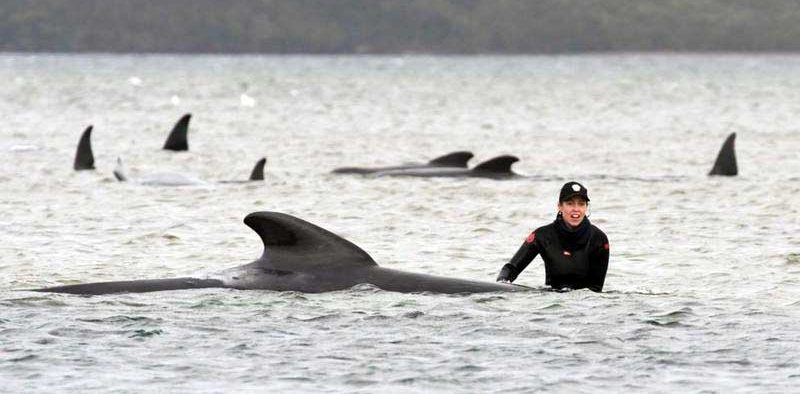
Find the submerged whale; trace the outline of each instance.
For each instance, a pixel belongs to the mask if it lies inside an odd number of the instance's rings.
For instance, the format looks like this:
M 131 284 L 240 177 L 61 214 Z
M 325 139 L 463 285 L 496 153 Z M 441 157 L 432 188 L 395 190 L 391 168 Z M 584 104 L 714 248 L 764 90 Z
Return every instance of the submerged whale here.
M 508 179 L 521 176 L 511 170 L 512 164 L 520 160 L 517 157 L 509 155 L 503 155 L 488 160 L 471 169 L 446 167 L 436 168 L 421 168 L 403 169 L 387 170 L 374 173 L 375 176 L 402 176 L 425 177 L 474 177 L 498 179 Z
M 715 162 L 711 170 L 708 175 L 735 176 L 738 174 L 738 169 L 735 152 L 735 143 L 736 133 L 731 133 L 724 142 L 719 152 Z
M 251 289 L 316 293 L 348 289 L 359 284 L 370 284 L 384 290 L 408 293 L 421 292 L 446 293 L 467 293 L 513 291 L 530 289 L 523 286 L 509 284 L 458 279 L 407 272 L 380 267 L 366 252 L 354 244 L 325 229 L 287 214 L 275 212 L 255 212 L 246 216 L 243 222 L 258 234 L 265 246 L 262 256 L 251 263 L 225 270 L 205 278 L 186 277 L 182 278 L 139 280 L 91 283 L 42 288 L 32 291 L 94 295 L 127 292 L 145 292 L 186 289 L 211 288 Z
M 456 151 L 441 156 L 431 160 L 427 163 L 417 163 L 393 166 L 379 167 L 343 167 L 335 169 L 331 172 L 339 174 L 370 174 L 384 171 L 397 170 L 446 167 L 463 168 L 467 168 L 467 162 L 475 155 L 468 151 Z
M 176 123 L 167 138 L 163 147 L 164 150 L 181 151 L 189 151 L 187 136 L 189 124 L 192 115 L 188 113 L 182 116 Z
M 74 160 L 73 168 L 77 171 L 84 170 L 91 170 L 95 169 L 93 152 L 91 144 L 91 135 L 93 128 L 92 124 L 86 128 L 82 134 L 78 144 Z
M 116 179 L 121 182 L 132 181 L 143 185 L 154 186 L 194 186 L 206 184 L 206 182 L 183 173 L 160 173 L 150 174 L 136 179 L 132 179 L 127 175 L 127 171 L 120 158 L 118 158 L 116 167 L 113 172 Z M 255 164 L 248 179 L 246 180 L 224 180 L 216 181 L 216 183 L 241 183 L 257 181 L 264 181 L 264 169 L 266 162 L 266 158 L 261 157 Z

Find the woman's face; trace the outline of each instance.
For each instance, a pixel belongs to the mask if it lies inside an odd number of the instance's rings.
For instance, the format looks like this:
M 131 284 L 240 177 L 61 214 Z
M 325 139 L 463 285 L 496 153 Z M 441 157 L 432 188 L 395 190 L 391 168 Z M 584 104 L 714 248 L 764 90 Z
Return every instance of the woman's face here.
M 573 228 L 578 227 L 583 220 L 587 212 L 588 204 L 584 199 L 578 196 L 575 196 L 566 201 L 560 202 L 559 201 L 558 208 L 562 215 L 564 222 Z

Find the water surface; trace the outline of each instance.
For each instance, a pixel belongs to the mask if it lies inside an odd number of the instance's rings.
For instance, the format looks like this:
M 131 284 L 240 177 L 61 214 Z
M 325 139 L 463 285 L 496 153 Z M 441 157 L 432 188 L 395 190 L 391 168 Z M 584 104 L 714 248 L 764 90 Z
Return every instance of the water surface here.
M 631 55 L 508 57 L 279 57 L 56 55 L 0 55 L 0 213 L 0 374 L 5 392 L 260 392 L 264 390 L 326 392 L 533 392 L 792 391 L 800 380 L 800 311 L 799 170 L 800 56 L 680 55 Z M 366 285 L 326 295 L 213 289 L 89 297 L 25 292 L 21 289 L 78 282 L 201 275 L 248 262 L 262 254 L 259 238 L 240 221 L 249 211 L 272 210 L 294 214 L 333 231 L 363 247 L 381 266 L 490 282 L 531 230 L 552 220 L 561 183 L 574 179 L 586 184 L 592 197 L 591 220 L 610 236 L 612 255 L 604 292 L 497 294 L 458 296 L 386 293 Z M 530 177 L 506 182 L 478 179 L 377 179 L 329 174 L 334 167 L 423 161 L 447 152 L 467 149 L 476 153 L 475 163 L 507 152 L 521 158 L 513 169 Z M 117 157 L 123 158 L 134 177 L 162 171 L 182 172 L 209 183 L 192 187 L 152 187 L 115 181 L 112 172 Z M 723 139 L 736 131 L 740 177 L 706 177 Z M 92 123 L 97 171 L 76 173 L 70 168 L 79 134 Z M 175 153 L 159 150 L 173 122 L 191 111 L 190 152 Z M 268 157 L 266 182 L 219 186 L 214 180 L 245 179 L 257 158 Z M 544 272 L 538 259 L 518 278 L 518 283 L 542 288 Z

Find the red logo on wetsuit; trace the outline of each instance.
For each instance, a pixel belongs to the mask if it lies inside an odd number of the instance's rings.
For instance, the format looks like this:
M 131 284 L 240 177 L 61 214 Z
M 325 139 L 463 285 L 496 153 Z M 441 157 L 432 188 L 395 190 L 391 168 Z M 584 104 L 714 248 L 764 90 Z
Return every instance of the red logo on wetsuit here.
M 563 252 L 564 257 L 565 256 L 571 256 L 571 253 L 569 251 L 565 250 Z
M 533 232 L 527 237 L 526 242 L 529 244 L 534 242 L 535 240 L 535 232 Z
M 605 250 L 610 250 L 610 246 L 609 243 L 605 243 L 603 247 L 604 247 Z

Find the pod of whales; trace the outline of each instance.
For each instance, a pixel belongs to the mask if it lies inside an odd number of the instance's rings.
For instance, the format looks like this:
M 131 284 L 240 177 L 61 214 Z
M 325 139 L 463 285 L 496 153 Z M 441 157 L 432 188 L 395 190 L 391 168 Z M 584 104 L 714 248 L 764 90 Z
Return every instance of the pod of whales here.
M 181 186 L 202 185 L 207 183 L 183 173 L 159 173 L 151 174 L 135 179 L 131 179 L 128 175 L 122 160 L 118 158 L 116 167 L 113 172 L 116 179 L 121 182 L 125 182 L 132 181 L 139 184 L 153 186 Z M 261 157 L 255 164 L 247 180 L 225 180 L 217 181 L 217 183 L 241 183 L 257 181 L 264 181 L 264 169 L 266 162 L 266 158 Z
M 400 169 L 386 170 L 374 173 L 375 176 L 402 176 L 425 177 L 473 177 L 497 179 L 508 179 L 521 176 L 511 170 L 512 164 L 520 160 L 516 157 L 511 155 L 502 155 L 483 162 L 471 169 L 467 168 L 439 167 Z
M 91 135 L 93 128 L 92 124 L 85 129 L 80 138 L 77 148 L 73 166 L 74 170 L 78 171 L 83 170 L 91 170 L 95 169 L 94 162 L 94 158 L 91 143 Z
M 163 147 L 164 150 L 181 151 L 188 151 L 189 148 L 188 143 L 187 136 L 189 124 L 191 118 L 191 114 L 187 113 L 180 118 L 176 123 L 167 138 Z
M 735 176 L 738 174 L 738 169 L 735 152 L 735 141 L 736 133 L 731 133 L 724 142 L 719 152 L 715 162 L 711 170 L 708 175 Z
M 412 169 L 450 167 L 457 168 L 466 168 L 469 160 L 474 156 L 472 152 L 466 151 L 456 151 L 441 156 L 431 160 L 427 163 L 419 163 L 381 167 L 343 167 L 335 169 L 331 172 L 339 174 L 371 174 L 386 171 Z
M 204 278 L 182 278 L 138 280 L 92 283 L 59 286 L 37 289 L 32 291 L 94 295 L 127 292 L 144 292 L 204 288 L 222 288 L 304 292 L 316 293 L 348 289 L 359 284 L 370 284 L 387 291 L 410 293 L 422 292 L 443 293 L 471 293 L 527 290 L 525 286 L 450 278 L 402 271 L 379 267 L 367 253 L 354 244 L 327 230 L 288 214 L 273 212 L 255 212 L 246 216 L 244 223 L 255 231 L 263 241 L 264 251 L 260 258 L 248 264 L 228 269 Z

